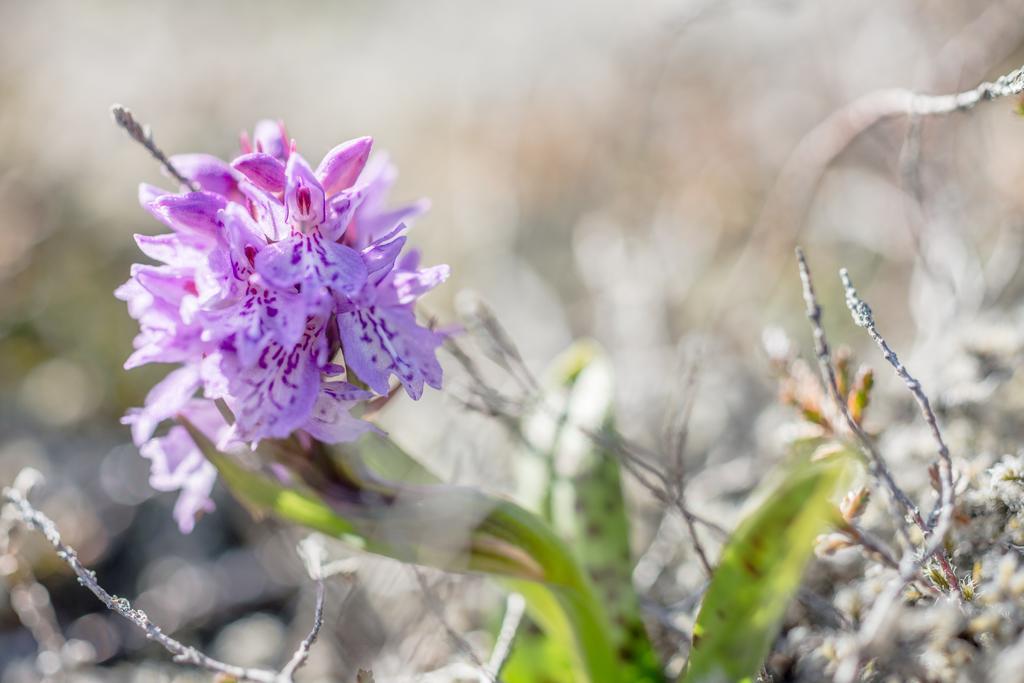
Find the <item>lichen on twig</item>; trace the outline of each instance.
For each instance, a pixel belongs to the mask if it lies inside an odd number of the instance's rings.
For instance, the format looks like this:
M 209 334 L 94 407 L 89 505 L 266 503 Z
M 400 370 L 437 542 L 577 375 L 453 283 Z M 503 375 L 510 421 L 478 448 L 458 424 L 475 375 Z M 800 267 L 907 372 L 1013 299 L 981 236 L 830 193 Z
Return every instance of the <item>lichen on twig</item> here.
M 128 599 L 111 594 L 99 584 L 95 573 L 82 564 L 75 549 L 64 542 L 59 531 L 53 521 L 29 502 L 25 493 L 13 486 L 3 488 L 0 495 L 18 521 L 42 534 L 76 576 L 79 583 L 90 591 L 111 611 L 126 619 L 143 632 L 146 638 L 159 644 L 172 655 L 175 662 L 196 667 L 219 674 L 229 680 L 259 683 L 292 683 L 294 674 L 305 662 L 310 648 L 315 641 L 323 622 L 325 591 L 322 577 L 313 576 L 317 583 L 317 590 L 314 623 L 311 631 L 301 643 L 285 667 L 280 671 L 242 667 L 219 661 L 190 646 L 184 644 L 168 635 L 148 618 L 145 612 L 133 607 Z
M 127 132 L 132 139 L 140 144 L 162 165 L 173 178 L 194 192 L 199 192 L 201 188 L 198 183 L 185 177 L 175 166 L 166 155 L 156 144 L 151 130 L 148 125 L 140 124 L 134 117 L 131 111 L 119 104 L 111 106 L 111 113 L 116 124 Z

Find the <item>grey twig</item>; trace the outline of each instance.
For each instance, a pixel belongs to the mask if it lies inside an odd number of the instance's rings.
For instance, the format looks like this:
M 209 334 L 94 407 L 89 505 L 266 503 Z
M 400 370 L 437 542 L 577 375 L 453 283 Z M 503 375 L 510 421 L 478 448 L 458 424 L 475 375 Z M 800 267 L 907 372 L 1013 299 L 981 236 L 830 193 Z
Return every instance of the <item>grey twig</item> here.
M 500 679 L 497 672 L 491 672 L 480 659 L 465 638 L 455 630 L 446 617 L 442 601 L 420 568 L 414 565 L 411 568 L 421 589 L 426 605 L 440 623 L 453 645 L 469 659 L 474 668 L 487 683 L 499 683 Z
M 615 429 L 590 429 L 574 424 L 564 416 L 551 411 L 550 416 L 557 422 L 577 430 L 598 447 L 606 449 L 616 457 L 625 470 L 660 501 L 679 511 L 685 522 L 699 561 L 708 577 L 712 572 L 712 566 L 696 531 L 696 523 L 724 535 L 728 535 L 721 527 L 692 512 L 685 503 L 685 483 L 680 476 L 671 477 L 659 469 L 653 462 L 667 460 L 630 441 Z M 521 398 L 507 396 L 489 384 L 468 354 L 452 339 L 445 346 L 472 379 L 469 388 L 471 396 L 467 398 L 456 397 L 464 407 L 499 420 L 527 447 L 533 448 L 533 444 L 520 428 L 519 422 L 528 409 L 549 410 L 549 406 L 542 400 L 537 400 L 534 391 Z
M 930 533 L 943 530 L 939 528 L 931 529 L 925 522 L 918 509 L 896 482 L 882 455 L 868 435 L 850 414 L 845 400 L 839 392 L 826 335 L 821 322 L 821 309 L 815 296 L 811 274 L 802 250 L 797 246 L 796 253 L 807 314 L 814 332 L 816 355 L 824 382 L 846 424 L 869 457 L 869 467 L 873 476 L 884 483 L 894 501 L 898 502 L 929 540 L 920 562 L 934 556 L 950 584 L 950 589 L 960 593 L 960 585 L 950 564 L 941 548 L 941 538 L 938 542 Z M 901 525 L 897 527 L 909 546 L 909 539 L 906 529 Z M 907 581 L 912 580 L 920 563 L 916 563 Z M 866 315 L 871 316 L 869 308 Z
M 323 617 L 326 591 L 323 577 L 316 577 L 316 595 L 313 624 L 309 633 L 300 643 L 290 660 L 281 671 L 279 676 L 283 680 L 292 680 L 294 673 L 306 663 L 311 648 L 317 639 L 323 624 Z
M 131 111 L 119 104 L 111 106 L 111 112 L 116 124 L 125 130 L 131 138 L 140 144 L 163 166 L 171 176 L 195 193 L 202 189 L 198 183 L 187 178 L 176 168 L 161 149 L 156 144 L 149 126 L 141 124 L 135 119 Z
M 860 135 L 882 121 L 900 117 L 916 118 L 947 115 L 970 110 L 982 102 L 1024 93 L 1024 66 L 990 82 L 984 82 L 971 89 L 958 93 L 942 95 L 923 95 L 901 87 L 874 91 L 859 97 L 833 112 L 801 139 L 789 156 L 772 190 L 754 230 L 754 235 L 771 226 L 795 222 L 806 207 L 806 200 L 816 186 L 825 168 Z
M 846 295 L 846 304 L 853 316 L 853 322 L 866 330 L 872 341 L 877 344 L 883 355 L 918 403 L 936 445 L 939 456 L 939 481 L 941 488 L 938 526 L 948 526 L 952 517 L 954 498 L 952 475 L 953 465 L 948 449 L 930 400 L 919 382 L 911 375 L 874 324 L 874 317 L 871 313 L 871 308 L 857 294 L 850 279 L 850 272 L 844 267 L 839 273 Z
M 870 306 L 858 296 L 847 270 L 843 268 L 839 272 L 845 292 L 846 303 L 856 324 L 865 329 L 897 374 L 904 382 L 916 401 L 936 443 L 939 461 L 940 499 L 938 504 L 939 516 L 933 528 L 930 524 L 925 531 L 930 533 L 929 550 L 936 551 L 940 548 L 951 525 L 955 502 L 955 495 L 952 477 L 952 459 L 927 396 L 922 389 L 919 381 L 911 375 L 877 329 Z M 928 552 L 925 557 L 932 553 Z
M 895 557 L 890 550 L 882 541 L 871 534 L 854 523 L 850 522 L 843 530 L 850 538 L 853 541 L 868 551 L 878 556 L 882 563 L 888 567 L 894 569 L 899 569 L 899 564 Z
M 157 643 L 173 655 L 173 661 L 181 664 L 190 665 L 220 674 L 230 679 L 260 683 L 293 683 L 292 675 L 305 661 L 309 648 L 315 640 L 322 624 L 323 604 L 323 587 L 322 578 L 318 583 L 317 608 L 313 630 L 301 644 L 289 664 L 281 672 L 235 666 L 212 658 L 193 647 L 185 645 L 164 633 L 142 610 L 134 609 L 128 599 L 112 595 L 98 583 L 95 573 L 85 567 L 80 561 L 75 550 L 63 542 L 60 534 L 52 520 L 32 506 L 20 491 L 13 487 L 4 487 L 1 498 L 12 506 L 18 519 L 26 525 L 40 532 L 55 549 L 59 558 L 69 566 L 78 578 L 79 583 L 91 591 L 107 608 L 131 622 L 145 634 L 146 638 Z
M 65 669 L 66 657 L 64 652 L 66 641 L 60 629 L 47 589 L 37 580 L 29 563 L 16 556 L 14 534 L 17 522 L 13 515 L 0 515 L 0 559 L 11 558 L 16 564 L 17 570 L 9 572 L 7 579 L 11 607 L 20 622 L 31 634 L 38 645 L 40 652 L 45 652 L 57 657 L 58 671 Z M 14 486 L 30 489 L 39 473 L 33 470 L 24 470 L 30 474 L 17 482 Z
M 796 247 L 796 254 L 807 316 L 812 326 L 816 356 L 823 382 L 844 421 L 869 457 L 869 468 L 873 476 L 884 484 L 892 499 L 898 503 L 911 518 L 923 528 L 924 522 L 917 507 L 897 483 L 882 455 L 868 436 L 850 414 L 845 398 L 840 394 L 826 334 L 821 321 L 821 308 L 816 297 L 810 270 L 802 249 Z M 909 543 L 905 528 L 901 525 L 897 525 L 897 529 L 902 532 Z M 905 516 L 900 514 L 901 519 Z
M 525 610 L 525 599 L 520 593 L 510 593 L 507 598 L 505 614 L 490 657 L 486 665 L 482 679 L 482 683 L 492 680 L 497 680 L 500 676 L 501 671 L 509 655 Z

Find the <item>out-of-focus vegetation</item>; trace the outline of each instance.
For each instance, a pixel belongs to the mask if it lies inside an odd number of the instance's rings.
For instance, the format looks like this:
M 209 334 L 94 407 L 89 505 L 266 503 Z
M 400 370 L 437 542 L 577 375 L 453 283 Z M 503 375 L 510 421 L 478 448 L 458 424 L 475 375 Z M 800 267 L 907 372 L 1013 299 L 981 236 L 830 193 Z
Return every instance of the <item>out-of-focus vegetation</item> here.
M 916 139 L 903 119 L 884 123 L 855 141 L 826 171 L 806 212 L 795 206 L 783 220 L 758 220 L 790 151 L 826 115 L 857 95 L 886 86 L 952 93 L 1024 63 L 1024 3 L 957 0 L 826 3 L 806 1 L 491 3 L 68 3 L 15 1 L 0 6 L 0 483 L 30 464 L 47 477 L 39 502 L 111 591 L 129 596 L 165 629 L 237 664 L 278 664 L 308 629 L 312 593 L 293 547 L 301 532 L 273 520 L 256 521 L 221 491 L 217 511 L 181 537 L 169 516 L 172 497 L 153 493 L 146 468 L 117 419 L 161 376 L 159 369 L 121 370 L 136 328 L 112 293 L 140 257 L 129 235 L 159 228 L 134 200 L 139 180 L 169 185 L 149 158 L 109 123 L 109 104 L 122 101 L 152 125 L 166 151 L 235 154 L 237 132 L 263 117 L 282 118 L 313 156 L 337 140 L 371 133 L 402 169 L 396 199 L 430 196 L 434 209 L 413 228 L 429 262 L 450 262 L 454 278 L 426 302 L 441 322 L 455 319 L 459 289 L 473 289 L 491 306 L 536 372 L 577 337 L 595 337 L 607 351 L 614 376 L 615 427 L 653 453 L 681 454 L 689 507 L 728 530 L 734 527 L 749 495 L 779 460 L 796 430 L 793 408 L 777 401 L 771 354 L 811 348 L 791 252 L 798 240 L 812 256 L 832 340 L 863 348 L 877 381 L 867 421 L 902 484 L 928 508 L 932 446 L 902 387 L 846 315 L 835 267 L 846 265 L 936 405 L 959 472 L 957 509 L 949 553 L 979 590 L 974 612 L 944 606 L 895 613 L 875 651 L 875 670 L 930 679 L 1012 674 L 1021 656 L 1020 483 L 1021 411 L 1024 399 L 1016 372 L 1024 345 L 1020 272 L 1024 123 L 1005 100 L 948 118 L 922 121 Z M 326 627 L 306 672 L 311 680 L 352 680 L 358 667 L 373 667 L 379 681 L 403 680 L 463 657 L 428 606 L 417 576 L 394 561 L 360 556 L 354 582 L 330 589 Z M 500 422 L 462 408 L 472 380 L 447 357 L 448 389 L 414 404 L 396 397 L 380 422 L 444 479 L 502 496 L 516 493 L 523 446 Z M 675 676 L 685 661 L 705 579 L 682 520 L 633 477 L 625 476 L 637 588 L 653 646 Z M 205 680 L 205 675 L 181 670 L 82 591 L 37 537 L 18 536 L 18 550 L 49 593 L 65 637 L 83 646 L 82 680 Z M 850 646 L 851 623 L 825 624 L 801 601 L 788 610 L 764 671 L 778 679 L 829 675 Z M 856 624 L 879 594 L 886 571 L 855 551 L 812 562 L 803 586 Z M 494 583 L 425 572 L 452 628 L 485 653 L 502 600 Z M 17 568 L 0 565 L 0 682 L 37 681 L 36 644 L 16 616 Z M 863 523 L 892 536 L 886 507 L 878 502 Z M 701 529 L 713 562 L 722 539 Z

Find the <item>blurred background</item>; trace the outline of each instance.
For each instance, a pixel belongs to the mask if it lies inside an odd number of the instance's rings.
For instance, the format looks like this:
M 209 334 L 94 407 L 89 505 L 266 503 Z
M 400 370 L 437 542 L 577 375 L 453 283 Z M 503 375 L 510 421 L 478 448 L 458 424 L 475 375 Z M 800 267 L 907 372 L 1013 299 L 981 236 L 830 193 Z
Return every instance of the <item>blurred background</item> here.
M 139 181 L 170 185 L 147 154 L 111 124 L 109 106 L 121 102 L 151 126 L 167 153 L 206 151 L 230 160 L 240 133 L 261 118 L 281 118 L 310 161 L 344 139 L 370 134 L 401 170 L 394 201 L 430 197 L 433 208 L 411 232 L 429 263 L 451 263 L 454 277 L 425 301 L 431 314 L 451 322 L 467 290 L 489 304 L 537 372 L 573 339 L 593 336 L 607 349 L 615 367 L 620 428 L 653 447 L 688 389 L 693 409 L 687 455 L 694 471 L 717 473 L 692 494 L 704 511 L 727 525 L 766 465 L 778 457 L 774 428 L 786 418 L 761 341 L 765 328 L 779 328 L 810 349 L 792 249 L 802 243 L 816 272 L 827 325 L 835 340 L 865 346 L 846 314 L 835 269 L 848 266 L 884 331 L 949 406 L 985 398 L 975 355 L 964 361 L 962 349 L 994 344 L 1012 372 L 1021 354 L 1023 122 L 1009 99 L 915 126 L 897 117 L 862 134 L 820 175 L 783 172 L 792 150 L 831 112 L 865 93 L 892 86 L 954 93 L 1024 63 L 1024 1 L 891 0 L 851 3 L 750 0 L 439 2 L 73 2 L 5 0 L 0 9 L 0 484 L 30 464 L 47 477 L 38 499 L 110 591 L 131 597 L 168 631 L 239 664 L 279 664 L 308 627 L 312 595 L 293 549 L 299 533 L 268 521 L 256 522 L 220 492 L 217 511 L 183 537 L 169 517 L 174 495 L 152 492 L 147 469 L 118 420 L 166 370 L 122 370 L 136 327 L 112 293 L 140 257 L 130 235 L 161 230 L 135 201 Z M 315 649 L 308 680 L 349 680 L 356 667 L 373 665 L 379 680 L 400 680 L 449 662 L 452 648 L 424 603 L 415 575 L 394 562 L 364 560 L 352 580 L 332 587 L 325 637 Z M 167 663 L 169 658 L 101 609 L 38 539 L 25 533 L 17 542 L 51 599 L 64 635 L 88 661 L 80 680 L 206 680 Z M 504 491 L 512 449 L 499 426 L 459 408 L 459 376 L 448 357 L 449 389 L 414 404 L 399 400 L 381 418 L 394 437 L 451 479 Z M 48 604 L 45 592 L 18 590 L 14 579 L 0 583 L 0 682 L 35 681 L 49 673 L 18 613 Z M 501 597 L 488 582 L 431 576 L 451 607 L 449 618 L 473 641 L 482 625 L 463 613 Z M 656 503 L 633 490 L 639 554 L 661 518 Z M 1012 424 L 993 432 L 988 447 L 999 448 L 1019 435 Z M 895 389 L 897 380 L 880 372 L 882 389 Z M 681 577 L 693 562 L 680 551 Z

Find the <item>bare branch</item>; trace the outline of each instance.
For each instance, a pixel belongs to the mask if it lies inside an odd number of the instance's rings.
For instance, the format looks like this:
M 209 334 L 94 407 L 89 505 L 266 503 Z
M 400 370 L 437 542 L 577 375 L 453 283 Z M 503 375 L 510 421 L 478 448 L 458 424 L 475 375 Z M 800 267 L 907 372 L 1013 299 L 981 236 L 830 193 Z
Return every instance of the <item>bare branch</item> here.
M 491 680 L 497 680 L 510 653 L 520 623 L 525 611 L 525 599 L 520 593 L 510 593 L 507 598 L 505 614 L 490 657 L 488 661 L 481 679 L 482 683 Z
M 915 577 L 920 564 L 930 557 L 934 557 L 948 580 L 951 590 L 960 593 L 960 584 L 949 562 L 941 548 L 941 539 L 936 541 L 918 509 L 896 482 L 887 464 L 872 440 L 850 414 L 845 399 L 839 393 L 826 335 L 821 323 L 821 309 L 814 292 L 811 274 L 802 250 L 798 246 L 796 253 L 807 311 L 814 333 L 816 355 L 824 382 L 846 424 L 861 445 L 863 450 L 869 457 L 869 467 L 873 476 L 883 482 L 890 493 L 893 501 L 897 501 L 929 540 L 924 553 L 915 564 L 903 584 Z M 909 546 L 909 537 L 903 525 L 897 527 Z
M 952 475 L 953 464 L 950 455 L 928 396 L 921 387 L 921 383 L 910 374 L 874 324 L 874 317 L 871 313 L 871 308 L 858 296 L 851 280 L 849 271 L 845 267 L 839 272 L 846 295 L 846 304 L 857 326 L 865 329 L 872 341 L 877 344 L 883 355 L 909 390 L 918 404 L 931 432 L 939 453 L 939 477 L 941 488 L 938 526 L 948 528 L 952 517 L 954 498 Z
M 928 398 L 922 389 L 919 381 L 910 374 L 886 341 L 878 331 L 870 307 L 859 296 L 850 278 L 848 271 L 844 268 L 839 272 L 845 291 L 846 302 L 855 323 L 865 329 L 897 374 L 903 381 L 915 399 L 936 443 L 939 458 L 940 490 L 939 513 L 937 522 L 926 531 L 932 531 L 929 549 L 934 551 L 940 548 L 951 525 L 955 501 L 955 495 L 952 477 L 952 462 L 949 450 L 943 438 L 935 415 Z M 932 553 L 926 553 L 926 557 Z
M 289 681 L 293 679 L 294 673 L 306 663 L 311 648 L 317 639 L 323 624 L 323 616 L 326 590 L 323 577 L 317 577 L 316 582 L 316 596 L 312 629 L 300 643 L 290 660 L 280 672 L 280 679 Z
M 924 522 L 916 506 L 897 483 L 884 459 L 872 441 L 850 414 L 845 398 L 840 394 L 827 337 L 821 322 L 821 308 L 816 298 L 811 273 L 802 249 L 796 247 L 796 254 L 807 316 L 812 326 L 816 357 L 825 387 L 835 404 L 845 423 L 856 438 L 869 458 L 869 466 L 871 473 L 885 485 L 893 500 L 897 502 L 911 518 L 923 528 Z M 903 526 L 896 527 L 903 533 L 909 544 L 909 539 Z
M 125 130 L 132 139 L 142 145 L 167 171 L 173 178 L 194 192 L 199 192 L 201 188 L 198 183 L 187 178 L 181 174 L 164 153 L 156 144 L 149 126 L 141 124 L 135 119 L 131 111 L 119 104 L 111 106 L 111 112 L 116 124 Z
M 497 673 L 491 673 L 477 655 L 465 638 L 454 629 L 445 615 L 443 604 L 440 598 L 419 567 L 412 564 L 411 568 L 421 589 L 426 605 L 440 623 L 453 645 L 464 655 L 468 658 L 476 671 L 489 683 L 498 683 L 499 679 Z
M 824 171 L 833 160 L 861 135 L 881 121 L 899 117 L 914 117 L 941 116 L 969 110 L 983 102 L 1024 93 L 1024 66 L 990 82 L 984 82 L 973 88 L 959 93 L 940 95 L 925 95 L 901 88 L 878 90 L 859 97 L 836 110 L 803 137 L 789 156 L 772 190 L 753 232 L 759 234 L 769 226 L 796 222 Z
M 14 487 L 5 487 L 2 492 L 2 499 L 10 504 L 19 521 L 43 534 L 56 551 L 58 556 L 72 569 L 81 584 L 91 591 L 107 608 L 131 622 L 145 634 L 146 638 L 157 643 L 173 655 L 173 661 L 211 671 L 233 680 L 260 683 L 293 683 L 293 673 L 305 663 L 308 653 L 320 630 L 323 619 L 324 587 L 322 578 L 318 578 L 316 610 L 313 627 L 310 633 L 302 642 L 289 663 L 281 672 L 235 666 L 212 658 L 193 647 L 185 645 L 164 633 L 142 610 L 134 609 L 128 599 L 112 595 L 98 583 L 95 573 L 85 567 L 80 561 L 75 550 L 63 542 L 60 534 L 52 520 L 30 504 L 21 491 Z

